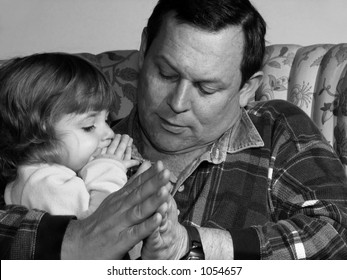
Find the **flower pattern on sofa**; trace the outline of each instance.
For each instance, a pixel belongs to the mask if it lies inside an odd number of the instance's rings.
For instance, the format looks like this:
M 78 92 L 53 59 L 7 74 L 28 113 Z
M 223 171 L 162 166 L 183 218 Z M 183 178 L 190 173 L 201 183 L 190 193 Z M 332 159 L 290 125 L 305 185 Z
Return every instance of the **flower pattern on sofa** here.
M 114 88 L 117 97 L 115 106 L 111 113 L 111 120 L 114 120 L 125 117 L 130 111 L 136 101 L 137 82 L 139 70 L 138 69 L 138 56 L 139 52 L 136 50 L 126 50 L 122 51 L 111 51 L 102 53 L 95 55 L 84 53 L 79 55 L 87 59 L 99 67 L 108 79 Z
M 272 46 L 267 46 L 263 63 L 264 79 L 260 87 L 256 93 L 255 99 L 259 100 L 282 99 L 287 100 L 287 94 L 289 78 L 289 74 L 297 49 L 301 46 L 295 45 L 270 45 Z
M 337 102 L 335 102 L 333 112 L 337 119 L 335 128 L 334 129 L 334 137 L 335 141 L 334 144 L 334 148 L 338 155 L 342 163 L 347 167 L 347 65 L 344 69 L 341 79 L 340 79 L 336 88 L 336 98 Z
M 347 44 L 318 44 L 310 46 L 286 45 L 273 45 L 267 47 L 263 65 L 264 77 L 263 81 L 256 93 L 255 100 L 282 99 L 290 101 L 299 107 L 311 117 L 327 140 L 334 148 L 340 158 L 342 163 L 345 164 L 347 173 L 347 68 Z
M 312 86 L 304 81 L 303 80 L 302 84 L 295 84 L 291 90 L 289 94 L 289 96 L 288 100 L 294 104 L 301 108 L 308 108 L 312 101 L 312 97 L 313 95 Z

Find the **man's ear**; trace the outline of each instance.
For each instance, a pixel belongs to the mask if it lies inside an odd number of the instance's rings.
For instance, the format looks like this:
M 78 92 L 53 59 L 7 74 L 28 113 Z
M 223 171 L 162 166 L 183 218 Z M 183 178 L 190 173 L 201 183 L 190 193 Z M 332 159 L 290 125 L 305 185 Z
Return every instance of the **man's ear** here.
M 240 93 L 239 104 L 240 102 L 240 107 L 245 107 L 249 102 L 254 101 L 255 97 L 255 93 L 259 86 L 260 86 L 263 79 L 264 74 L 262 71 L 258 71 L 244 84 L 239 93 Z
M 147 41 L 147 27 L 145 27 L 142 32 L 141 39 L 141 43 L 139 53 L 139 62 L 138 60 L 139 65 L 139 69 L 141 69 L 143 65 L 144 61 L 145 53 L 146 53 Z

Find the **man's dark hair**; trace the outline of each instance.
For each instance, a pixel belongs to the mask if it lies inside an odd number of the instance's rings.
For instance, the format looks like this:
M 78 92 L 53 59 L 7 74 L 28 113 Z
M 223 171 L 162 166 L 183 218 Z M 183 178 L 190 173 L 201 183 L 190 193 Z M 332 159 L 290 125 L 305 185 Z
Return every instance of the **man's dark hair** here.
M 243 58 L 241 64 L 242 81 L 241 86 L 256 72 L 261 69 L 265 48 L 265 43 L 266 23 L 258 12 L 248 0 L 159 0 L 153 11 L 148 21 L 147 28 L 147 42 L 146 51 L 148 51 L 153 41 L 157 35 L 167 14 L 173 11 L 176 20 L 181 23 L 188 23 L 204 30 L 214 32 L 219 31 L 229 26 L 239 26 L 243 29 L 244 40 Z

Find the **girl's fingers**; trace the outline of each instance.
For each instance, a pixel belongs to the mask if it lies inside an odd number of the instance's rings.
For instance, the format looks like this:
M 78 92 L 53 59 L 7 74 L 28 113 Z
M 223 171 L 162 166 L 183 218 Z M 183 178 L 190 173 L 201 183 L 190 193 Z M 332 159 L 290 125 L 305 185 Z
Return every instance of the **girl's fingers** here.
M 121 135 L 120 134 L 116 134 L 115 133 L 114 138 L 111 143 L 107 149 L 107 154 L 114 154 L 118 146 L 121 139 Z
M 150 168 L 151 168 L 151 163 L 148 161 L 144 161 L 139 167 L 136 171 L 135 174 L 128 180 L 133 180 L 133 179 L 141 174 Z
M 123 163 L 124 165 L 127 169 L 138 165 L 140 164 L 138 160 L 128 159 L 130 160 L 124 160 Z
M 126 161 L 131 159 L 132 148 L 131 146 L 127 146 L 124 154 L 123 160 Z
M 119 143 L 118 146 L 115 151 L 114 154 L 119 160 L 123 160 L 124 158 L 125 153 L 127 149 L 130 138 L 128 135 L 122 135 Z

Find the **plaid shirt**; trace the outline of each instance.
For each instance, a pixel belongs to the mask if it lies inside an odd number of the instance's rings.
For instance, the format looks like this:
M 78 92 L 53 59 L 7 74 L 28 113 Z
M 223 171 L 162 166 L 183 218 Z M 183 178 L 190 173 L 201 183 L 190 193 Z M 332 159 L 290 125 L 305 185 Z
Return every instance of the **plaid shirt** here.
M 5 206 L 3 195 L 0 195 L 0 259 L 60 259 L 61 247 L 62 242 L 68 223 L 74 217 L 68 216 L 52 216 L 42 211 L 36 210 L 29 210 L 22 206 L 11 205 Z
M 0 210 L 0 219 L 1 223 L 0 230 L 0 236 L 1 251 L 0 259 L 34 259 L 34 254 L 35 238 L 38 225 L 43 214 L 38 212 L 37 213 L 29 212 L 25 207 L 17 206 L 11 206 L 7 207 L 7 211 Z
M 308 116 L 297 107 L 285 101 L 274 100 L 272 101 L 255 103 L 243 111 L 240 122 L 222 135 L 211 147 L 210 151 L 202 155 L 182 172 L 177 179 L 174 191 L 174 197 L 180 212 L 179 219 L 180 223 L 229 230 L 233 239 L 235 257 L 243 259 L 248 258 L 275 259 L 347 259 L 347 181 L 344 169 L 331 146 L 324 138 Z M 118 133 L 126 133 L 134 138 L 134 143 L 141 149 L 139 134 L 137 112 L 135 108 L 130 115 L 118 123 L 113 129 Z

